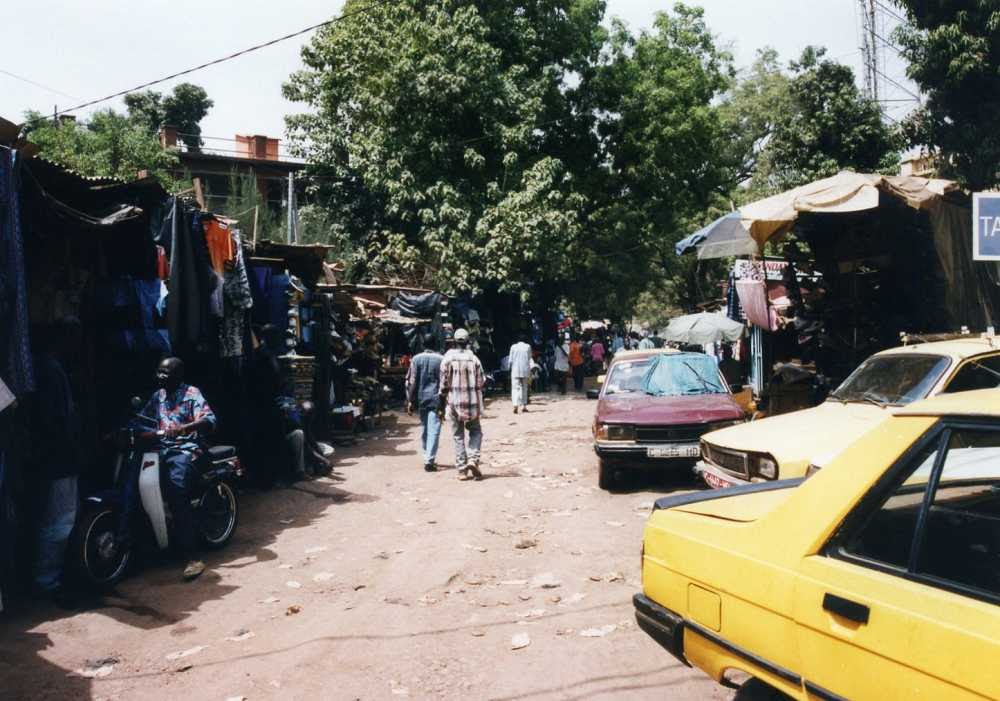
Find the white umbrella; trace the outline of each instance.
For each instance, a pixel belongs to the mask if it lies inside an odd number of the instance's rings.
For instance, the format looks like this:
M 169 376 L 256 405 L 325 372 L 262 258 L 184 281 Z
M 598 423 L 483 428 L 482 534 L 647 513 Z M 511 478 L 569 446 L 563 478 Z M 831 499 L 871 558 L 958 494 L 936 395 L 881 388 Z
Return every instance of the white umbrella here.
M 742 337 L 744 330 L 743 324 L 732 320 L 721 314 L 703 312 L 679 317 L 672 319 L 663 334 L 664 339 L 671 342 L 701 345 L 723 341 L 734 342 Z

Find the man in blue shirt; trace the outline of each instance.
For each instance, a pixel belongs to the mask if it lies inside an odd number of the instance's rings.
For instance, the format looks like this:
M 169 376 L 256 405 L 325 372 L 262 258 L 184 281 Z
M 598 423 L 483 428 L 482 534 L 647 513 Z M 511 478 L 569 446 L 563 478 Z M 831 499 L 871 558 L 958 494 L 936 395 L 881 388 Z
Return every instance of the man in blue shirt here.
M 441 419 L 438 413 L 439 400 L 440 369 L 443 357 L 438 351 L 438 342 L 434 335 L 428 334 L 423 337 L 424 350 L 412 359 L 406 378 L 407 406 L 407 413 L 412 415 L 414 409 L 418 409 L 422 426 L 421 441 L 424 459 L 424 469 L 429 472 L 437 471 L 436 460 L 441 429 Z

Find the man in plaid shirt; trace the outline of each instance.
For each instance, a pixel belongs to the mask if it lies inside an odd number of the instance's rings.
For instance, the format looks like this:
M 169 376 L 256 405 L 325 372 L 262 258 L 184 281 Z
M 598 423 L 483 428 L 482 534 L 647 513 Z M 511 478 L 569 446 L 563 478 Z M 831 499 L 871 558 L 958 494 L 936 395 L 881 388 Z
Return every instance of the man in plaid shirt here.
M 451 420 L 455 447 L 456 467 L 460 481 L 468 479 L 470 471 L 475 480 L 483 479 L 479 464 L 482 439 L 481 418 L 483 410 L 483 392 L 485 377 L 481 362 L 469 348 L 469 333 L 464 329 L 458 329 L 453 336 L 457 347 L 446 352 L 441 364 L 440 394 L 442 399 L 441 406 L 447 401 L 447 412 Z M 468 434 L 468 456 L 466 450 L 466 430 Z

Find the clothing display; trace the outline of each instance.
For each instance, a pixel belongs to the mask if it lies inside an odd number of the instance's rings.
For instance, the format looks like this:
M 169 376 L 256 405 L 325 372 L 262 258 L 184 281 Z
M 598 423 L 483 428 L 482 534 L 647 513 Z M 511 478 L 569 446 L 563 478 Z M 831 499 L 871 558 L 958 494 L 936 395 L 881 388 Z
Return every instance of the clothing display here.
M 211 262 L 212 269 L 220 276 L 224 275 L 227 265 L 235 262 L 236 256 L 236 250 L 229 225 L 214 217 L 204 218 L 202 224 L 204 229 L 205 239 Z
M 29 320 L 27 300 L 27 284 L 21 226 L 19 165 L 16 152 L 5 148 L 0 148 L 0 328 L 5 329 L 0 341 L 0 369 L 13 392 L 18 395 L 34 391 L 34 378 L 29 340 Z
M 211 297 L 218 285 L 219 278 L 212 269 L 202 223 L 204 215 L 197 211 L 181 217 L 184 205 L 175 198 L 173 206 L 178 212 L 169 220 L 173 223 L 172 236 L 168 315 L 169 336 L 175 349 L 191 348 L 203 351 L 216 344 L 218 336 L 210 306 Z
M 777 329 L 777 320 L 768 303 L 766 285 L 763 280 L 737 280 L 735 285 L 741 306 L 748 320 L 753 324 L 763 329 L 773 331 Z
M 233 230 L 233 242 L 235 246 L 235 255 L 233 265 L 227 267 L 223 284 L 223 318 L 220 328 L 220 356 L 225 357 L 236 357 L 244 355 L 243 341 L 246 333 L 246 325 L 247 311 L 253 307 L 253 300 L 243 254 L 239 232 Z

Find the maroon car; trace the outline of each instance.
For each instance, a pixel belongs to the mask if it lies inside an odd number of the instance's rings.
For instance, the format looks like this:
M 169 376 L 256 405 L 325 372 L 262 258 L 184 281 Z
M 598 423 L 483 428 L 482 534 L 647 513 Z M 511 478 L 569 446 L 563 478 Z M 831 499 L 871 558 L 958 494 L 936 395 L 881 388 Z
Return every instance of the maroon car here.
M 608 371 L 601 389 L 588 391 L 588 397 L 598 399 L 593 428 L 595 451 L 599 459 L 599 486 L 604 489 L 612 488 L 625 469 L 656 466 L 661 464 L 691 466 L 700 454 L 699 441 L 701 434 L 744 421 L 743 410 L 736 404 L 714 358 L 704 354 L 664 349 L 619 352 Z

